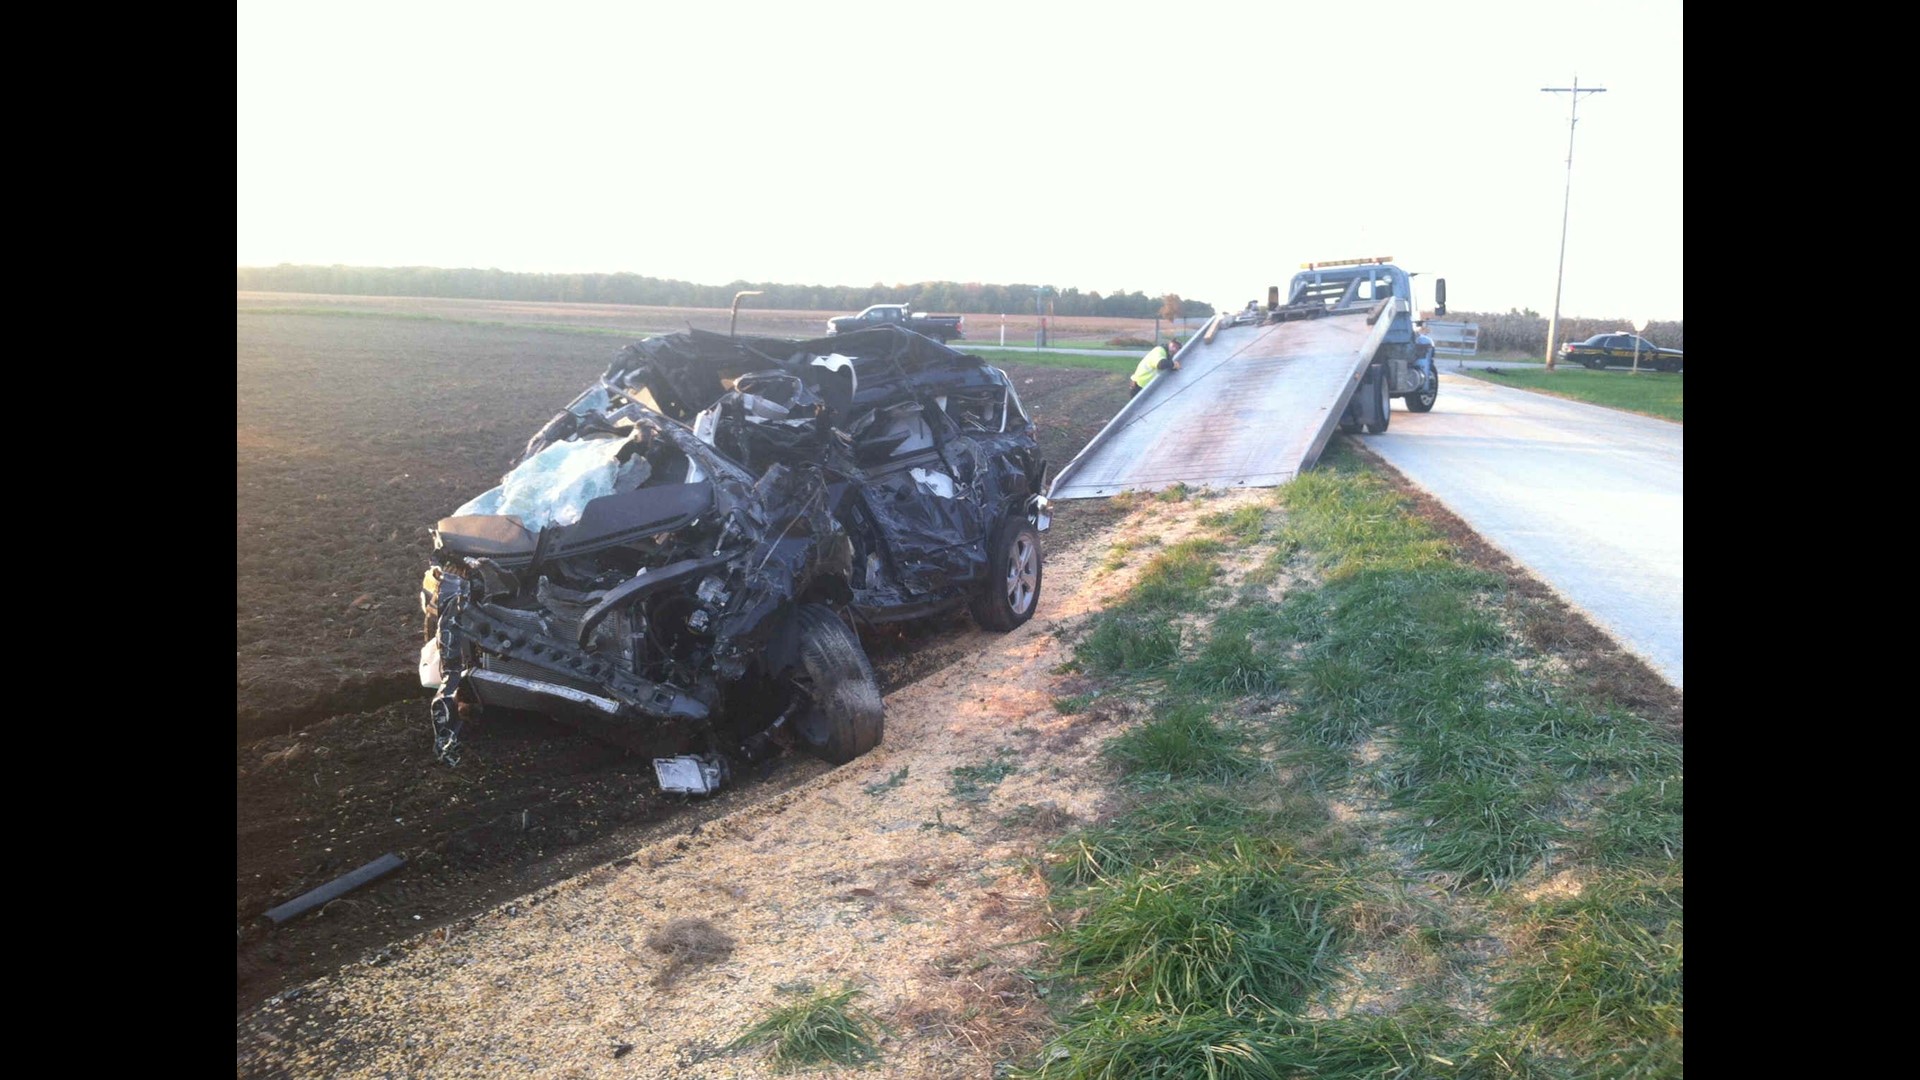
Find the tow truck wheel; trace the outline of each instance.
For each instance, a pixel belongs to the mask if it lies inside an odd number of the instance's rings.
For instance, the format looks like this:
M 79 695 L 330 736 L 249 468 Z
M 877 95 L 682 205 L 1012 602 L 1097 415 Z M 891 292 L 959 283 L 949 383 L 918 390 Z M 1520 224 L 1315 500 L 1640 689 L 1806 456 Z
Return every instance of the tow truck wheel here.
M 1381 370 L 1373 382 L 1376 399 L 1378 420 L 1367 425 L 1366 429 L 1369 434 L 1383 434 L 1389 429 L 1391 418 L 1391 397 L 1388 391 L 1386 373 Z
M 977 624 L 985 630 L 1009 632 L 1029 620 L 1036 610 L 1042 579 L 1042 556 L 1039 533 L 1023 514 L 1015 513 L 1004 520 L 995 531 L 989 549 L 991 563 L 988 579 L 971 601 L 971 612 Z
M 801 668 L 795 679 L 797 691 L 807 698 L 796 722 L 796 734 L 809 752 L 834 765 L 848 763 L 881 743 L 884 726 L 884 706 L 877 682 L 857 636 L 828 606 L 808 603 L 796 612 Z
M 1427 385 L 1420 390 L 1406 395 L 1403 399 L 1410 411 L 1421 413 L 1429 412 L 1433 407 L 1437 399 L 1437 372 L 1428 376 Z

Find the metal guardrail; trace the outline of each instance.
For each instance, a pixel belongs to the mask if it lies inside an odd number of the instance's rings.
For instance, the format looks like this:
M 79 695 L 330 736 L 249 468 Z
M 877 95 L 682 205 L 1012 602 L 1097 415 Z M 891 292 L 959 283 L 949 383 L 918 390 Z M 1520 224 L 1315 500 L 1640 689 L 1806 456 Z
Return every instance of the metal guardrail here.
M 1450 356 L 1477 356 L 1478 325 L 1469 323 L 1429 321 L 1427 325 L 1428 335 L 1433 339 L 1436 354 Z

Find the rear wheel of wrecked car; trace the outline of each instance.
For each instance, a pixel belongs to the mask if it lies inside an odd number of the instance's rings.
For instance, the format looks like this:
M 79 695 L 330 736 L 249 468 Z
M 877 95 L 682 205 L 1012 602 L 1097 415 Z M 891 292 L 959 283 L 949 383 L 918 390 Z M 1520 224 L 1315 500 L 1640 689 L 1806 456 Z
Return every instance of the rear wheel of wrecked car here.
M 805 696 L 794 730 L 807 751 L 833 764 L 843 764 L 857 758 L 882 741 L 885 707 L 869 662 L 855 633 L 827 606 L 816 604 L 801 605 L 795 616 L 798 628 L 801 670 L 796 675 L 797 690 Z
M 1009 631 L 1029 620 L 1036 609 L 1042 578 L 1042 556 L 1039 533 L 1023 516 L 1013 516 L 1005 520 L 996 530 L 990 547 L 991 571 L 986 585 L 972 600 L 971 611 L 976 623 L 986 630 Z

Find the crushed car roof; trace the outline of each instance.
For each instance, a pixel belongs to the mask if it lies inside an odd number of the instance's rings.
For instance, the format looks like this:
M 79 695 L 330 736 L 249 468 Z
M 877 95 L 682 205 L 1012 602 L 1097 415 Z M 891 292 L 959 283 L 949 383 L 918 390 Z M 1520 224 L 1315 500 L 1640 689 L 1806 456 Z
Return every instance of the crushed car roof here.
M 651 338 L 625 347 L 606 372 L 608 382 L 647 382 L 663 414 L 686 423 L 727 391 L 722 380 L 756 372 L 776 369 L 818 380 L 813 368 L 851 372 L 840 401 L 829 400 L 844 416 L 890 401 L 910 382 L 918 389 L 937 389 L 946 383 L 958 388 L 996 384 L 1002 379 L 985 361 L 898 326 L 885 325 L 806 341 L 721 335 L 699 329 Z M 819 380 L 823 394 L 834 395 L 838 380 Z

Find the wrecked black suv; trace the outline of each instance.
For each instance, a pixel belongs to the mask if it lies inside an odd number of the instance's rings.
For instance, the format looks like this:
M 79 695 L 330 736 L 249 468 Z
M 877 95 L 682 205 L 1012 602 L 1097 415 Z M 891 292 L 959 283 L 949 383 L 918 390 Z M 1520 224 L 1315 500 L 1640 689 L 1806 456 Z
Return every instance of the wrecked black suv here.
M 902 328 L 883 327 L 806 342 L 726 336 L 695 330 L 625 346 L 603 376 L 535 435 L 500 484 L 438 522 L 421 601 L 428 617 L 421 682 L 438 690 L 431 704 L 436 753 L 457 761 L 463 725 L 486 708 L 530 710 L 564 719 L 626 746 L 688 755 L 682 790 L 710 790 L 728 758 L 747 761 L 792 744 L 838 764 L 877 746 L 884 728 L 882 699 L 854 626 L 930 616 L 967 605 L 982 628 L 1009 631 L 1034 615 L 1041 582 L 1040 534 L 1049 524 L 1042 459 L 1015 389 L 999 369 Z

